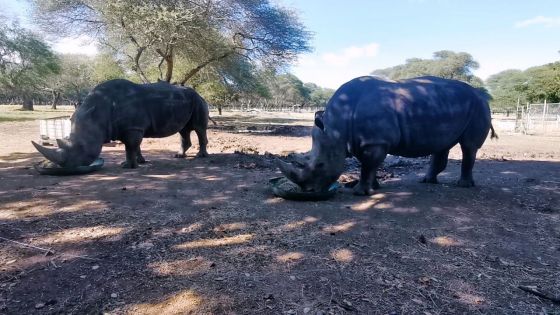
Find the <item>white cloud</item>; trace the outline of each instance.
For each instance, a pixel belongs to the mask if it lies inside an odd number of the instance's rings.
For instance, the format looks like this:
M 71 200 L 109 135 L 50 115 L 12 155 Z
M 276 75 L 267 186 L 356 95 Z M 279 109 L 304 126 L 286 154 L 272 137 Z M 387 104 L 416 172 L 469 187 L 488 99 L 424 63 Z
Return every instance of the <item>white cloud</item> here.
M 533 18 L 517 22 L 515 25 L 516 28 L 523 28 L 528 27 L 534 25 L 542 25 L 546 27 L 560 27 L 560 17 L 552 17 L 538 16 Z
M 324 62 L 329 65 L 340 66 L 345 66 L 349 64 L 353 60 L 365 57 L 375 57 L 377 54 L 380 46 L 376 43 L 372 43 L 367 45 L 359 47 L 353 46 L 346 48 L 340 53 L 327 53 L 323 54 L 322 58 Z
M 83 54 L 92 56 L 97 54 L 98 52 L 97 46 L 92 38 L 86 35 L 81 35 L 77 37 L 67 37 L 53 43 L 53 48 L 56 52 L 67 54 Z
M 344 83 L 358 76 L 368 75 L 375 67 L 376 57 L 379 51 L 379 44 L 375 43 L 371 43 L 364 45 L 347 47 L 337 52 L 327 52 L 301 56 L 298 62 L 293 69 L 293 73 L 304 82 L 312 82 L 321 86 L 335 89 Z

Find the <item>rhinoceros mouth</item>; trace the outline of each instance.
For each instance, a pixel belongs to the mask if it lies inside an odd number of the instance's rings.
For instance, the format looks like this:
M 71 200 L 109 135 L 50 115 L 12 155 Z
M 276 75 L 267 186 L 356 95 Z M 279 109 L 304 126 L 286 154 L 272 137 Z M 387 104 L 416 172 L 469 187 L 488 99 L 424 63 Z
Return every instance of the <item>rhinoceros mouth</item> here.
M 65 154 L 63 149 L 53 149 L 42 146 L 33 141 L 31 141 L 33 145 L 37 150 L 40 153 L 47 159 L 52 162 L 58 165 L 62 166 L 65 162 Z

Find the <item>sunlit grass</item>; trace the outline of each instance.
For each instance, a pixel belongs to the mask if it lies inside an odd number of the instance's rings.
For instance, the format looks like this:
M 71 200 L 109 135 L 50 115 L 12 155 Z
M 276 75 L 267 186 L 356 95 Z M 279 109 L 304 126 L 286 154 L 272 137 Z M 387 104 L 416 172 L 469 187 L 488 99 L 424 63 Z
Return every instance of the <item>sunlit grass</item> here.
M 24 121 L 53 118 L 64 116 L 66 117 L 71 116 L 74 111 L 74 107 L 70 105 L 62 105 L 58 106 L 56 110 L 51 109 L 51 105 L 38 105 L 34 106 L 34 111 L 25 111 L 21 110 L 21 105 L 0 105 L 0 123 L 5 122 L 11 122 Z

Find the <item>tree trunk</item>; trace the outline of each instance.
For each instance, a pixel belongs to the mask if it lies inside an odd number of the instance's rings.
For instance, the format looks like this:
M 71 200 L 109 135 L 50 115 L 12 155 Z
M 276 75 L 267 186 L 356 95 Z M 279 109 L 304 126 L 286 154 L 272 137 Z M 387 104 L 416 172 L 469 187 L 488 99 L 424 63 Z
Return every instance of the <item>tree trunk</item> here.
M 222 105 L 220 104 L 218 104 L 218 110 L 220 117 L 222 114 Z
M 30 98 L 24 97 L 23 99 L 23 103 L 22 110 L 31 111 L 35 110 L 34 109 L 33 102 Z
M 52 98 L 51 105 L 51 109 L 56 110 L 57 108 L 57 104 L 59 103 L 60 99 L 61 93 L 57 91 L 52 91 Z

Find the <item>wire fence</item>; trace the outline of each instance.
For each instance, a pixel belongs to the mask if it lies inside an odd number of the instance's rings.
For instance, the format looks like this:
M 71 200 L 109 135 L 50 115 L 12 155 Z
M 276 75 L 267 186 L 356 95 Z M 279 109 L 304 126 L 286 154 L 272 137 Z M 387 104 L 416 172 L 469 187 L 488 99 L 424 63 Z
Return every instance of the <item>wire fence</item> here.
M 560 135 L 560 103 L 548 103 L 545 101 L 544 103 L 530 104 L 523 106 L 518 106 L 516 120 L 515 131 L 525 134 L 559 135 Z
M 325 109 L 325 104 L 321 105 L 309 105 L 301 104 L 285 103 L 273 102 L 261 101 L 259 102 L 233 102 L 226 105 L 221 105 L 209 104 L 211 110 L 223 111 L 246 112 L 257 112 L 261 111 L 266 112 L 314 112 Z

